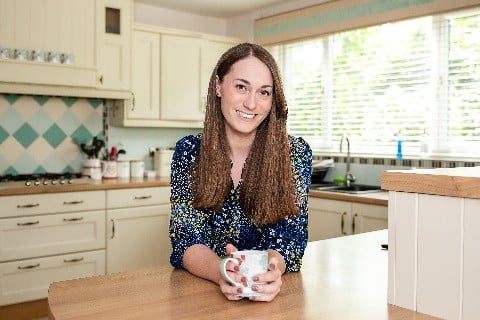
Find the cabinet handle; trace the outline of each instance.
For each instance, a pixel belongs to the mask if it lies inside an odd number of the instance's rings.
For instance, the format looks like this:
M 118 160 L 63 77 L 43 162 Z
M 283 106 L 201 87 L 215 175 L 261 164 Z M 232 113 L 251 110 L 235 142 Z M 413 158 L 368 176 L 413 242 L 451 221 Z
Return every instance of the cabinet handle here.
M 103 75 L 100 75 L 99 80 L 100 84 L 103 84 Z
M 38 264 L 23 266 L 18 266 L 18 269 L 23 270 L 27 269 L 31 269 L 36 268 L 40 266 L 40 263 L 36 263 Z
M 347 213 L 345 212 L 342 213 L 341 222 L 341 231 L 343 235 L 346 235 L 346 232 L 344 230 L 345 221 L 345 217 Z
M 355 213 L 352 220 L 352 233 L 355 234 L 355 222 L 357 216 L 358 218 L 358 215 L 359 214 Z
M 112 227 L 112 234 L 110 238 L 113 239 L 115 235 L 115 224 L 113 219 L 111 219 Z
M 152 196 L 150 195 L 146 196 L 135 196 L 134 199 L 137 200 L 143 200 L 152 198 Z
M 82 257 L 78 258 L 68 259 L 64 259 L 64 263 L 71 263 L 83 261 L 85 259 Z
M 83 200 L 79 200 L 77 201 L 64 201 L 63 204 L 66 205 L 70 205 L 81 204 L 85 202 Z
M 63 218 L 63 221 L 67 222 L 78 221 L 84 220 L 83 219 L 83 217 L 76 217 L 72 218 Z
M 135 94 L 136 93 L 132 92 L 132 98 L 131 111 L 135 111 Z
M 17 223 L 17 226 L 27 226 L 39 224 L 39 220 L 35 221 L 21 223 Z
M 39 207 L 40 204 L 38 203 L 34 204 L 30 204 L 22 205 L 17 205 L 17 208 L 28 208 Z

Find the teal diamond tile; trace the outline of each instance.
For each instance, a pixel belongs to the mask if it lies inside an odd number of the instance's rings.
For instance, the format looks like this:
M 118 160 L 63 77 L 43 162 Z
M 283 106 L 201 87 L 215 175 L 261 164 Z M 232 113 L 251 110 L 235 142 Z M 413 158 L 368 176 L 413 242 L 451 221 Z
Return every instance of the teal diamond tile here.
M 15 103 L 20 97 L 20 95 L 14 94 L 7 94 L 3 95 L 4 97 L 9 103 L 11 105 L 15 104 Z
M 70 107 L 78 100 L 77 98 L 67 97 L 62 97 L 61 99 L 65 104 L 66 105 L 69 107 Z
M 73 131 L 74 130 L 79 127 L 82 123 L 82 121 L 77 118 L 73 112 L 65 112 L 55 123 L 60 127 L 61 127 L 64 132 L 68 135 L 71 135 Z
M 55 124 L 53 124 L 42 136 L 52 147 L 56 147 L 61 144 L 60 143 L 64 141 L 67 136 L 62 129 Z
M 49 99 L 49 97 L 47 96 L 35 95 L 31 97 L 39 104 L 37 105 L 43 106 Z
M 13 134 L 13 138 L 14 136 L 20 144 L 26 148 L 32 144 L 38 137 L 39 136 L 35 130 L 27 123 L 25 123 Z
M 5 112 L 2 116 L 0 120 L 0 122 L 2 126 L 7 132 L 11 134 L 20 128 L 25 122 L 19 114 L 14 108 L 11 108 Z
M 91 106 L 95 109 L 102 105 L 103 101 L 103 99 L 99 99 L 89 98 L 91 99 L 87 99 Z
M 38 174 L 47 173 L 47 171 L 44 167 L 40 166 L 38 166 L 33 172 L 34 174 Z
M 4 127 L 0 126 L 0 144 L 4 142 L 8 137 L 9 136 L 8 132 L 4 129 L 2 128 Z
M 93 136 L 91 132 L 86 128 L 82 125 L 80 125 L 71 135 L 71 137 L 77 144 L 86 143 L 86 144 L 90 142 L 92 140 Z
M 46 114 L 45 109 L 46 108 L 40 108 L 38 112 L 34 114 L 34 115 L 29 122 L 33 129 L 40 134 L 44 133 L 53 123 L 53 120 Z
M 7 175 L 12 174 L 10 175 L 15 175 L 19 173 L 14 167 L 11 166 L 7 168 L 3 173 L 3 175 Z
M 68 165 L 60 172 L 62 173 L 66 173 L 77 172 L 78 170 Z

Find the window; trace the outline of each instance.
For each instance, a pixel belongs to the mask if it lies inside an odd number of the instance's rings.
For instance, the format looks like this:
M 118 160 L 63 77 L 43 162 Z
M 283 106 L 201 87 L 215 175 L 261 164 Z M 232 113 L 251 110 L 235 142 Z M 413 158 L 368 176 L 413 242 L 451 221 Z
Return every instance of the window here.
M 375 155 L 396 154 L 396 139 L 400 134 L 404 142 L 403 152 L 407 155 L 419 155 L 421 139 L 427 139 L 432 153 L 460 156 L 480 156 L 480 47 L 476 39 L 480 39 L 480 10 L 437 16 L 431 16 L 363 28 L 312 39 L 276 45 L 268 47 L 278 62 L 282 73 L 289 109 L 288 129 L 291 134 L 304 137 L 316 151 L 338 152 L 341 135 L 347 135 L 351 142 L 352 152 Z

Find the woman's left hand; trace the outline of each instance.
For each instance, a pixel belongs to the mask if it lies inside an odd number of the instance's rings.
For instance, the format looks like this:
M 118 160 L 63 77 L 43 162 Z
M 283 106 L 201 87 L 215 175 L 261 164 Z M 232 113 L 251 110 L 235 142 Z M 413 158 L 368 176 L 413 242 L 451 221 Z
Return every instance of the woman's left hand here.
M 263 282 L 266 284 L 254 284 L 252 290 L 263 293 L 263 295 L 248 298 L 252 301 L 272 301 L 276 297 L 280 290 L 282 283 L 282 272 L 279 267 L 279 259 L 274 256 L 269 259 L 268 270 L 266 273 L 260 274 L 254 278 L 254 282 Z

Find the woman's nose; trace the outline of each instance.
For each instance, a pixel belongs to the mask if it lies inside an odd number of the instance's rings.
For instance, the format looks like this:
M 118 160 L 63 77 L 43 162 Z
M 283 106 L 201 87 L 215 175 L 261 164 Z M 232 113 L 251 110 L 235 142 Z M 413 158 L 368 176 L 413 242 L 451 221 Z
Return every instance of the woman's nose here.
M 246 108 L 250 109 L 254 109 L 255 107 L 255 102 L 256 104 L 255 98 L 255 94 L 252 92 L 248 92 L 245 97 L 243 103 Z

